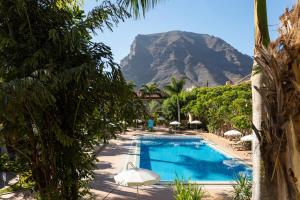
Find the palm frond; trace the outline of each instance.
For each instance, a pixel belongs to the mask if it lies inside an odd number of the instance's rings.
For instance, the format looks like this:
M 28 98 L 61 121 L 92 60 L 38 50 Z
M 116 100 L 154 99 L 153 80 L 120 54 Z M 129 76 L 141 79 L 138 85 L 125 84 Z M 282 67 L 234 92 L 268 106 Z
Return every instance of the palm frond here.
M 171 81 L 169 85 L 165 86 L 164 90 L 165 90 L 167 94 L 172 95 L 178 95 L 183 89 L 185 82 L 185 80 L 183 79 L 177 80 L 174 76 L 173 78 L 172 76 Z
M 256 47 L 257 53 L 254 60 L 259 64 L 262 75 L 263 75 L 262 86 L 259 91 L 262 97 L 264 114 L 263 116 L 261 148 L 262 155 L 262 159 L 264 163 L 265 175 L 268 187 L 270 198 L 279 199 L 299 199 L 299 190 L 295 181 L 300 179 L 299 172 L 297 175 L 298 168 L 294 167 L 299 163 L 299 160 L 294 160 L 295 157 L 299 157 L 299 145 L 300 137 L 299 131 L 296 132 L 293 129 L 294 125 L 298 123 L 297 129 L 299 130 L 300 110 L 300 97 L 298 85 L 300 84 L 300 61 L 299 57 L 300 53 L 300 44 L 299 39 L 300 31 L 299 27 L 300 23 L 299 19 L 300 15 L 300 2 L 291 11 L 287 11 L 281 18 L 280 37 L 274 42 L 270 43 L 269 47 Z
M 126 10 L 124 7 L 119 4 L 114 4 L 109 1 L 103 1 L 101 5 L 97 7 L 96 7 L 89 12 L 85 21 L 85 26 L 89 28 L 95 34 L 96 34 L 95 30 L 99 28 L 102 32 L 105 27 L 106 27 L 111 30 L 113 26 L 117 24 L 121 21 L 123 21 L 127 18 L 131 16 L 130 15 Z
M 147 10 L 148 11 L 150 9 L 155 7 L 161 0 L 120 0 L 120 4 L 126 6 L 124 7 L 129 8 L 130 12 L 131 13 L 132 13 L 135 18 L 139 18 L 141 15 L 141 13 L 144 17 Z

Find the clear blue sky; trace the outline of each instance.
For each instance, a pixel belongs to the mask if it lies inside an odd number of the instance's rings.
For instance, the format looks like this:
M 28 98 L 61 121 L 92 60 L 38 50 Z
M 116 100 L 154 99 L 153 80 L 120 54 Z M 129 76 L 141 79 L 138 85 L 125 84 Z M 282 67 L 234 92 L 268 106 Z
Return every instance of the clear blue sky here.
M 146 34 L 164 32 L 174 30 L 188 31 L 198 33 L 204 33 L 220 37 L 241 52 L 252 56 L 254 35 L 253 20 L 253 0 L 166 0 L 157 5 L 158 6 L 146 13 L 146 17 L 137 20 L 131 19 L 121 22 L 118 26 L 114 28 L 113 32 L 107 29 L 103 33 L 99 32 L 92 40 L 103 42 L 111 47 L 114 55 L 115 61 L 119 62 L 123 58 L 129 53 L 131 43 L 137 34 Z M 278 19 L 286 7 L 291 7 L 296 0 L 267 0 L 269 27 L 271 39 L 275 39 L 277 35 Z M 91 0 L 85 0 L 84 4 L 84 8 L 86 12 L 95 6 L 100 4 L 101 1 Z

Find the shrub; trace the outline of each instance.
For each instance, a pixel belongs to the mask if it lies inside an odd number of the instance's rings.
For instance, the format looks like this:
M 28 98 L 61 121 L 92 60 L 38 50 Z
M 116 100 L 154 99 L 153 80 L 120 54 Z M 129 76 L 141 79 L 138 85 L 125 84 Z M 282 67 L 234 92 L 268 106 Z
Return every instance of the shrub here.
M 110 124 L 115 124 L 126 119 L 137 119 L 135 106 L 131 106 L 135 101 L 133 92 L 129 90 L 119 67 L 113 60 L 111 49 L 104 44 L 91 41 L 92 33 L 98 28 L 110 26 L 127 17 L 126 10 L 106 0 L 86 15 L 73 0 L 11 0 L 9 1 L 1 1 L 0 6 L 0 102 L 0 121 L 1 127 L 0 140 L 15 158 L 9 160 L 2 156 L 0 162 L 5 161 L 0 167 L 16 171 L 21 174 L 26 173 L 32 181 L 40 198 L 44 200 L 81 199 L 89 196 L 89 182 L 93 179 L 96 156 L 93 152 L 100 139 L 105 141 L 113 137 L 115 132 Z M 22 167 L 12 166 L 14 161 L 18 161 Z
M 250 84 L 242 84 L 238 85 L 211 87 L 210 88 L 204 87 L 195 88 L 191 91 L 182 92 L 180 96 L 182 107 L 181 111 L 187 113 L 189 112 L 202 121 L 206 125 L 210 132 L 222 132 L 227 130 L 231 128 L 235 128 L 241 131 L 246 132 L 250 132 L 251 128 L 251 116 L 252 112 L 251 97 L 251 89 Z
M 233 192 L 233 196 L 234 194 L 233 200 L 251 200 L 252 192 L 252 183 L 250 179 L 244 175 L 243 174 L 239 174 L 236 181 L 236 185 L 233 185 L 234 190 Z
M 196 184 L 188 183 L 186 184 L 182 181 L 178 179 L 175 180 L 174 191 L 175 189 L 174 194 L 175 200 L 200 200 L 204 198 L 205 192 L 202 186 L 200 186 Z

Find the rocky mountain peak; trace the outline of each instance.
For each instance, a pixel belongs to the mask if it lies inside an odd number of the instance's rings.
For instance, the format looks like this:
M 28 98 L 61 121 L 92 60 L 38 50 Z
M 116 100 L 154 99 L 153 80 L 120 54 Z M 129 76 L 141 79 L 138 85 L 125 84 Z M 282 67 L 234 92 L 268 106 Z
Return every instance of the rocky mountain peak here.
M 130 52 L 125 58 L 121 60 L 122 71 L 127 80 L 132 80 L 136 83 L 138 87 L 149 82 L 155 82 L 161 87 L 165 86 L 173 75 L 178 78 L 184 77 L 186 80 L 186 87 L 199 86 L 204 86 L 208 82 L 210 86 L 221 85 L 225 84 L 229 80 L 234 82 L 251 73 L 252 58 L 239 52 L 229 44 L 219 38 L 205 34 L 201 34 L 179 31 L 171 31 L 169 32 L 144 35 L 137 35 L 134 40 L 131 46 Z

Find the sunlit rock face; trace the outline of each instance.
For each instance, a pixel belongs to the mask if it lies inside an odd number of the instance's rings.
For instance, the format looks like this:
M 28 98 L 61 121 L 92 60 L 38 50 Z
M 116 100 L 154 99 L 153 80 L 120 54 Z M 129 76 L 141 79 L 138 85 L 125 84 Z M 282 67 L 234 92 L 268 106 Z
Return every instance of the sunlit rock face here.
M 176 31 L 145 35 L 137 35 L 134 40 L 131 46 L 130 52 L 121 62 L 122 71 L 126 79 L 134 81 L 138 87 L 149 82 L 156 82 L 161 88 L 169 83 L 171 77 L 174 76 L 178 78 L 185 77 L 186 81 L 185 89 L 194 86 L 206 86 L 208 82 L 209 86 L 223 85 L 228 81 L 235 82 L 247 75 L 251 72 L 252 58 L 247 55 L 241 53 L 229 44 L 220 38 L 204 34 L 200 34 L 188 32 Z

